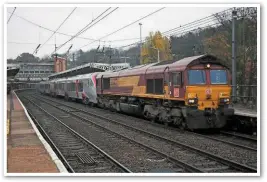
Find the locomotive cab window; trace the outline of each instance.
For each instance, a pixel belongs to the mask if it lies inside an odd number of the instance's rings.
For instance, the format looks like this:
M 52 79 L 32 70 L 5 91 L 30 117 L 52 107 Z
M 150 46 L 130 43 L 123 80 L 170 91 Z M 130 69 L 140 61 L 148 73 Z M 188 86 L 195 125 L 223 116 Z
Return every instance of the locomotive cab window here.
M 188 73 L 188 81 L 189 85 L 195 85 L 202 84 L 206 84 L 206 77 L 205 70 L 189 70 Z
M 211 84 L 227 84 L 227 77 L 226 70 L 210 70 L 210 76 Z

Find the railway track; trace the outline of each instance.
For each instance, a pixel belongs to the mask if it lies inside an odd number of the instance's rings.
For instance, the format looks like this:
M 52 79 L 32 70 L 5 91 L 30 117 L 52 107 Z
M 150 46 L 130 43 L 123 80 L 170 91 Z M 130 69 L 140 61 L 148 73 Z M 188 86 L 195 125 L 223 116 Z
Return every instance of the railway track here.
M 251 136 L 235 132 L 224 131 L 220 131 L 221 133 L 222 134 L 237 138 L 248 140 L 255 142 L 257 142 L 257 137 L 253 136 Z
M 98 139 L 99 148 L 103 149 L 103 151 L 108 151 L 110 156 L 115 155 L 118 157 L 127 168 L 134 172 L 173 172 L 177 173 L 182 172 L 203 172 L 195 168 L 185 164 L 184 163 L 172 158 L 168 158 L 168 156 L 157 151 L 149 148 L 143 145 L 127 141 L 121 136 L 106 134 L 105 130 L 102 131 L 92 126 L 90 128 L 93 130 L 88 130 L 89 128 L 88 124 L 83 122 L 79 123 L 79 119 L 74 120 L 70 115 L 66 114 L 63 116 L 63 112 L 59 112 L 58 110 L 54 110 L 54 112 L 50 112 L 52 107 L 50 107 L 50 111 L 46 111 L 51 115 L 57 118 L 61 116 L 65 118 L 69 118 L 69 123 L 64 123 L 70 127 L 77 127 L 73 130 L 78 133 L 77 128 L 80 129 L 79 134 L 83 136 L 88 135 L 83 138 L 91 138 L 96 137 L 93 139 Z M 104 144 L 100 142 L 106 139 L 110 141 Z M 128 158 L 127 161 L 121 159 L 126 156 Z M 116 140 L 116 142 L 112 147 L 110 144 Z M 79 127 L 78 124 L 84 124 Z M 106 135 L 104 138 L 101 134 Z M 135 156 L 131 155 L 135 152 Z M 126 148 L 129 151 L 125 152 Z M 44 105 L 39 103 L 38 105 Z M 69 125 L 72 123 L 72 126 Z M 87 136 L 91 134 L 91 136 Z M 136 164 L 132 164 L 132 162 Z
M 224 133 L 226 132 L 220 131 L 220 134 L 214 134 L 210 136 L 204 136 L 206 137 L 215 140 L 220 141 L 224 143 L 230 144 L 230 145 L 239 147 L 245 149 L 257 152 L 257 139 L 253 140 L 246 138 L 238 137 L 235 135 L 229 135 Z M 201 136 L 203 136 L 202 134 Z
M 55 101 L 50 100 L 57 104 L 55 105 L 50 102 L 41 99 L 41 101 L 47 104 L 66 112 L 68 112 L 72 115 L 84 121 L 88 122 L 104 129 L 110 132 L 115 133 L 134 142 L 142 144 L 133 139 L 137 139 L 143 142 L 147 144 L 153 140 L 156 145 L 146 145 L 145 147 L 155 150 L 160 151 L 164 153 L 172 151 L 179 151 L 167 156 L 170 158 L 178 157 L 179 156 L 184 155 L 183 160 L 188 164 L 203 172 L 256 172 L 256 169 L 236 162 L 225 159 L 221 157 L 199 149 L 193 147 L 170 139 L 160 136 L 144 130 L 123 124 L 111 119 L 105 118 L 105 117 L 93 114 L 94 118 L 90 117 L 91 114 L 86 111 L 69 106 L 63 104 Z M 96 117 L 99 118 L 96 123 L 95 121 L 91 121 Z M 147 141 L 142 141 L 143 137 Z M 159 146 L 164 146 L 165 150 L 161 147 Z M 115 129 L 118 132 L 114 132 Z M 40 102 L 40 97 L 38 98 Z M 125 135 L 127 133 L 128 137 Z M 109 129 L 112 128 L 113 130 Z
M 52 115 L 43 108 L 34 103 L 33 101 L 23 96 L 22 100 L 27 106 L 28 111 L 41 132 L 52 146 L 52 147 L 66 167 L 69 172 L 73 173 L 77 172 L 82 173 L 102 173 L 119 172 L 124 173 L 122 172 L 130 173 L 131 171 L 117 161 L 102 150 L 69 127 L 65 124 L 59 119 Z M 36 118 L 38 117 L 42 118 L 42 122 L 39 122 Z M 33 106 L 29 106 L 30 103 Z
M 229 132 L 223 132 L 223 131 L 219 133 L 221 134 L 215 134 L 209 135 L 205 134 L 201 134 L 194 132 L 190 132 L 191 135 L 193 133 L 194 135 L 220 142 L 244 149 L 245 149 L 257 152 L 257 139 L 255 138 L 246 137 L 242 135 L 234 135 Z M 101 113 L 99 114 L 100 113 L 90 111 L 90 112 L 90 114 L 100 118 L 106 117 Z M 148 121 L 141 119 L 137 118 L 133 118 L 130 116 L 126 116 L 129 118 L 131 118 L 136 121 L 136 120 L 140 120 L 140 122 Z M 176 128 L 169 127 L 168 129 L 173 131 L 177 131 L 181 132 L 180 129 Z M 65 103 L 59 102 L 57 103 L 60 103 L 65 106 L 74 107 L 70 105 Z M 46 97 L 41 97 L 44 98 L 53 102 L 58 102 L 52 99 L 50 99 Z M 151 124 L 162 127 L 162 125 L 161 124 L 153 123 L 149 123 Z M 85 108 L 81 106 L 81 107 L 78 108 L 82 110 Z M 186 131 L 182 131 L 182 132 L 188 132 Z M 88 113 L 89 111 L 85 111 Z M 126 122 L 122 122 L 120 123 L 124 123 Z M 115 114 L 118 115 L 118 113 Z M 115 120 L 118 121 L 118 120 L 119 119 Z

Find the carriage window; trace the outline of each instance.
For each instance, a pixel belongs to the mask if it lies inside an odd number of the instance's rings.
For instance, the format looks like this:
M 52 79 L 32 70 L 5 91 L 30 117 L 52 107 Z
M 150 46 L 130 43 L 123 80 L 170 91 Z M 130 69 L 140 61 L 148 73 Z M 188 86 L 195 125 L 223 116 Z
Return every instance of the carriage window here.
M 91 87 L 95 86 L 93 85 L 93 81 L 90 79 L 89 78 L 88 85 Z
M 225 70 L 210 70 L 210 74 L 211 84 L 227 84 L 227 75 Z
M 83 84 L 82 83 L 78 83 L 78 91 L 81 92 L 83 91 Z
M 181 85 L 181 72 L 177 73 L 174 73 L 172 74 L 173 78 L 173 85 Z
M 189 70 L 188 73 L 188 79 L 189 85 L 201 84 L 205 84 L 206 82 L 206 75 L 204 70 Z
M 72 83 L 72 91 L 75 91 L 76 90 L 75 83 Z

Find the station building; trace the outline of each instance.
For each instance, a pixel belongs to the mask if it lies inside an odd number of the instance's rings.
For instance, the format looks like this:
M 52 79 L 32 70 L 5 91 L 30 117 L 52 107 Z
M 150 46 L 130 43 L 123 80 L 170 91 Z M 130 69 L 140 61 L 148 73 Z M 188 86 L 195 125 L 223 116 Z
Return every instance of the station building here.
M 19 65 L 20 69 L 18 73 L 15 77 L 16 80 L 21 81 L 36 81 L 47 80 L 50 75 L 54 73 L 55 73 L 54 66 L 54 62 L 38 63 L 19 63 Z

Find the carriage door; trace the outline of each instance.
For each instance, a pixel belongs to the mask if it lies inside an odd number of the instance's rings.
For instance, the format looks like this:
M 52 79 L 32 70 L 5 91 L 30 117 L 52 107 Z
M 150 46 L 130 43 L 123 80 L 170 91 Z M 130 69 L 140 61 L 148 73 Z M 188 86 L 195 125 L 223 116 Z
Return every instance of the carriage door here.
M 182 73 L 180 72 L 174 72 L 170 74 L 170 85 L 169 83 L 170 90 L 170 96 L 176 98 L 182 97 L 183 93 L 182 92 L 182 86 L 181 88 L 182 82 Z

